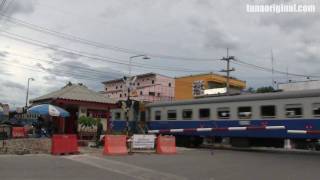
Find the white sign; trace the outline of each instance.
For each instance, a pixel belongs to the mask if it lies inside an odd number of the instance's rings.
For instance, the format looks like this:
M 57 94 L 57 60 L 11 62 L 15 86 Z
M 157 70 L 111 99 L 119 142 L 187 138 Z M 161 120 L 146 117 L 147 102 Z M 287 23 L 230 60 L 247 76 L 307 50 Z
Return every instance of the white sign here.
M 154 135 L 148 135 L 138 134 L 134 134 L 132 137 L 132 148 L 135 149 L 154 149 L 155 141 L 156 136 Z
M 214 89 L 208 89 L 204 90 L 204 94 L 208 95 L 223 94 L 227 92 L 227 89 L 225 88 L 216 88 Z

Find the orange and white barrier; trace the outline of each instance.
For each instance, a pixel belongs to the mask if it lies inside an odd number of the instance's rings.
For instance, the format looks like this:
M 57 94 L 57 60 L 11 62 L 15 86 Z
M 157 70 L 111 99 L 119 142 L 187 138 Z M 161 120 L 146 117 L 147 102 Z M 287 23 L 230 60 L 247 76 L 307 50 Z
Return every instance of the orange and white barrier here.
M 77 142 L 77 136 L 74 134 L 66 135 L 53 135 L 52 140 L 52 152 L 50 152 L 54 155 L 68 154 L 72 154 L 79 153 L 79 150 Z
M 12 130 L 12 137 L 15 138 L 21 138 L 26 137 L 26 131 L 24 127 L 13 127 Z
M 157 140 L 157 144 L 156 151 L 158 154 L 176 154 L 177 152 L 176 148 L 176 144 L 175 137 L 173 136 L 158 136 Z
M 105 141 L 103 154 L 106 155 L 124 155 L 128 154 L 127 142 L 127 137 L 124 135 L 106 135 L 105 137 Z

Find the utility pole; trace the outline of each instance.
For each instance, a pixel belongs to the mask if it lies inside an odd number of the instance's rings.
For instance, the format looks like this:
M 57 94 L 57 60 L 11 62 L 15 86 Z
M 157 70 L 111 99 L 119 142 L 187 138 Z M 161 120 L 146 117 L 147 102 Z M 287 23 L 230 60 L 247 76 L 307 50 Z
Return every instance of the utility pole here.
M 271 48 L 271 58 L 272 72 L 272 87 L 275 88 L 274 85 L 275 85 L 274 74 L 274 60 L 273 51 Z
M 222 72 L 226 72 L 227 76 L 226 85 L 227 94 L 229 94 L 230 88 L 230 72 L 235 71 L 235 68 L 231 68 L 230 70 L 230 62 L 231 60 L 235 60 L 234 56 L 229 56 L 229 50 L 227 47 L 227 56 L 222 58 L 221 60 L 224 61 L 228 62 L 227 63 L 227 68 L 220 71 Z

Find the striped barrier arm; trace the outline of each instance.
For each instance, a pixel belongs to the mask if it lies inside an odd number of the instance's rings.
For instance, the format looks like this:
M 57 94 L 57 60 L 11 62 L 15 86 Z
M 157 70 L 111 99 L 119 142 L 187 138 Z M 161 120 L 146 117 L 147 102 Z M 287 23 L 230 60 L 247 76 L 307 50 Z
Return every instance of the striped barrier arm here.
M 287 130 L 287 133 L 290 134 L 320 134 L 320 130 Z
M 147 132 L 153 134 L 164 133 L 174 133 L 193 132 L 201 132 L 220 131 L 238 131 L 257 130 L 279 130 L 286 129 L 286 127 L 284 126 L 257 126 L 255 127 L 232 127 L 214 128 L 198 128 L 180 129 L 170 129 L 154 130 L 150 130 Z

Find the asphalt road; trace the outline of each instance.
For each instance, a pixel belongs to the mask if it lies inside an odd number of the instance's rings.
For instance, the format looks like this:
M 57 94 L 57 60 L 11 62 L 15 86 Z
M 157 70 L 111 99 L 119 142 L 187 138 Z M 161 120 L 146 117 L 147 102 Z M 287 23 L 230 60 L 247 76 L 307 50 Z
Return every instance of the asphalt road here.
M 61 180 L 86 179 L 100 180 L 105 179 L 133 179 L 195 179 L 200 180 L 204 179 L 213 180 L 279 180 L 318 180 L 320 177 L 320 154 L 266 152 L 217 150 L 212 151 L 203 149 L 181 149 L 177 155 L 136 154 L 125 156 L 103 156 L 99 153 L 84 154 L 71 156 L 28 155 L 14 156 L 0 155 L 0 179 L 7 180 L 36 180 L 57 179 Z

